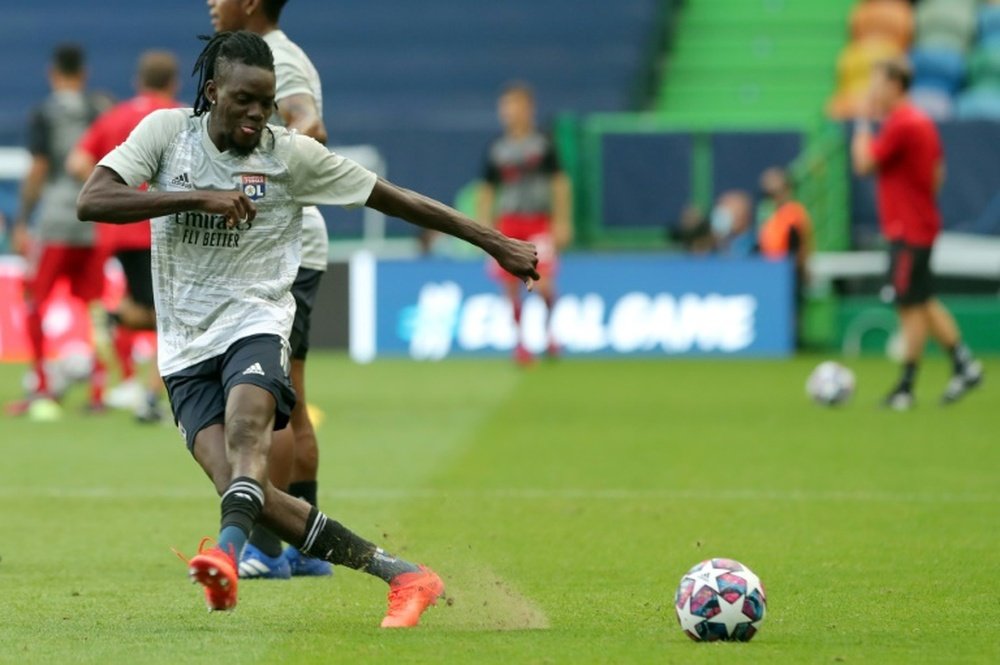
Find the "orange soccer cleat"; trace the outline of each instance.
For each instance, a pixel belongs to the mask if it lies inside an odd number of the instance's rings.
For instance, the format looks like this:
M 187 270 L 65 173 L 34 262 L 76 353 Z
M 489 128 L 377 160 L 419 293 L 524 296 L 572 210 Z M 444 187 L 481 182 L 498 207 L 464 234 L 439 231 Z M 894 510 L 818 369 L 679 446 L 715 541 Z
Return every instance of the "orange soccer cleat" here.
M 193 583 L 199 583 L 204 587 L 206 601 L 209 611 L 222 611 L 234 609 L 237 601 L 238 570 L 234 556 L 225 552 L 216 545 L 206 549 L 206 544 L 216 542 L 207 536 L 200 541 L 197 555 L 189 560 L 175 550 L 176 554 L 189 565 L 188 574 Z
M 403 573 L 395 577 L 390 583 L 390 590 L 388 596 L 389 609 L 380 626 L 384 628 L 393 628 L 412 627 L 417 625 L 422 614 L 429 606 L 435 604 L 437 599 L 444 594 L 444 584 L 438 575 L 425 566 L 420 566 L 420 572 Z

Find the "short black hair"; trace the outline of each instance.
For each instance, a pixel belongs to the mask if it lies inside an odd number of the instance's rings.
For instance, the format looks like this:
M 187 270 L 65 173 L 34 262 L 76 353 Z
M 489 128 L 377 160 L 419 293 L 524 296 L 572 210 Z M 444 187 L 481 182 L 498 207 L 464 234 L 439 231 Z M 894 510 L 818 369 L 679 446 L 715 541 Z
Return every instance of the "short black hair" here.
M 896 58 L 879 62 L 875 67 L 885 75 L 887 79 L 898 84 L 903 92 L 907 92 L 911 87 L 913 76 L 912 68 L 907 60 L 902 58 Z
M 262 4 L 263 10 L 269 20 L 275 23 L 279 21 L 281 12 L 288 0 L 263 0 Z
M 196 61 L 192 74 L 198 76 L 198 88 L 193 110 L 195 115 L 200 115 L 209 110 L 211 104 L 204 92 L 207 81 L 216 79 L 221 64 L 237 62 L 274 71 L 274 63 L 273 54 L 266 42 L 257 34 L 247 31 L 237 31 L 235 32 L 219 32 L 212 36 L 199 35 L 199 39 L 208 42 Z
M 64 43 L 59 45 L 53 50 L 52 63 L 55 70 L 61 74 L 68 76 L 75 76 L 79 75 L 83 72 L 85 61 L 84 51 L 78 44 L 72 43 Z

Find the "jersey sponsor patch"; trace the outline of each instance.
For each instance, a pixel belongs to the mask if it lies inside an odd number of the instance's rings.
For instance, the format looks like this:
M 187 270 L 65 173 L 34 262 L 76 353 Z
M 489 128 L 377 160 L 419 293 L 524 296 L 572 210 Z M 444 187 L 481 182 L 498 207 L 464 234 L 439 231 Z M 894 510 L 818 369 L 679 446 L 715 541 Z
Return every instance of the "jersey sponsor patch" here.
M 242 189 L 243 193 L 249 198 L 254 201 L 264 197 L 266 193 L 266 176 L 261 174 L 243 174 L 241 177 Z

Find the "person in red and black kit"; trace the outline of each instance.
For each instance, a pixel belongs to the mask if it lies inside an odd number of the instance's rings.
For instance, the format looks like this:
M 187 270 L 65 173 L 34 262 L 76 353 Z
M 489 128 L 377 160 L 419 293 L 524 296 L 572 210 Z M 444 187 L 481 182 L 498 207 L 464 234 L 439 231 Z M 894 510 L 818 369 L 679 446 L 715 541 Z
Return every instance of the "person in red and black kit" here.
M 882 233 L 890 244 L 890 283 L 899 315 L 904 342 L 904 366 L 899 383 L 885 399 L 885 406 L 898 410 L 909 410 L 914 404 L 913 392 L 917 368 L 930 333 L 949 354 L 953 364 L 953 375 L 941 399 L 944 404 L 953 403 L 982 382 L 982 363 L 975 360 L 961 340 L 961 334 L 953 317 L 935 296 L 930 262 L 933 246 L 941 228 L 941 217 L 936 198 L 944 179 L 944 161 L 940 138 L 933 122 L 909 101 L 908 92 L 912 76 L 909 64 L 901 59 L 877 64 L 872 80 L 867 109 L 857 124 L 851 146 L 852 164 L 858 175 L 876 174 L 878 209 Z M 871 121 L 876 118 L 884 121 L 880 133 L 873 135 Z
M 126 225 L 98 224 L 98 243 L 106 253 L 114 254 L 121 264 L 125 277 L 127 292 L 113 318 L 116 322 L 113 338 L 113 346 L 123 372 L 123 384 L 109 393 L 107 402 L 117 406 L 125 405 L 111 401 L 116 392 L 130 386 L 139 392 L 138 399 L 129 395 L 127 399 L 140 422 L 157 422 L 163 418 L 158 404 L 163 384 L 153 363 L 145 392 L 133 379 L 132 346 L 136 331 L 157 330 L 151 270 L 151 238 L 149 221 Z M 83 182 L 90 176 L 100 159 L 124 142 L 139 122 L 155 110 L 180 107 L 175 98 L 179 85 L 177 58 L 169 51 L 149 50 L 140 55 L 135 80 L 137 95 L 115 106 L 98 117 L 78 141 L 66 160 L 66 171 Z
M 551 316 L 556 300 L 554 282 L 557 270 L 557 254 L 573 240 L 571 181 L 561 168 L 553 141 L 537 129 L 534 91 L 525 83 L 515 82 L 507 85 L 498 99 L 498 116 L 503 127 L 503 135 L 490 144 L 477 203 L 479 222 L 492 226 L 508 237 L 529 241 L 537 247 L 539 259 L 537 291 L 544 301 Z M 521 328 L 522 299 L 521 282 L 492 261 L 490 272 L 502 285 L 511 306 L 518 337 L 514 352 L 515 361 L 523 365 L 531 364 L 533 357 L 523 342 Z M 555 337 L 550 329 L 547 353 L 555 357 L 559 350 Z

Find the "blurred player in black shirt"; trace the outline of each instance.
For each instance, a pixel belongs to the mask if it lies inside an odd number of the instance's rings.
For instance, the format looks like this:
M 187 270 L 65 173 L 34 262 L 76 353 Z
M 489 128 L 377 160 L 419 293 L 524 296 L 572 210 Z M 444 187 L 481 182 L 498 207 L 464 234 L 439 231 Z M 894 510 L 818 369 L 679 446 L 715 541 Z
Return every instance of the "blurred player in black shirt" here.
M 536 126 L 534 93 L 525 83 L 515 83 L 507 86 L 499 98 L 498 114 L 505 133 L 489 146 L 483 177 L 485 182 L 481 190 L 478 211 L 480 221 L 496 228 L 508 237 L 532 242 L 537 248 L 539 257 L 538 272 L 542 276 L 536 287 L 551 312 L 555 302 L 554 278 L 557 266 L 557 252 L 572 241 L 571 200 L 570 181 L 562 171 L 551 139 L 538 131 Z M 529 363 L 533 356 L 524 346 L 520 329 L 522 306 L 521 280 L 503 270 L 491 261 L 491 274 L 500 281 L 512 305 L 514 320 L 519 329 L 515 358 L 520 363 Z M 550 332 L 549 355 L 555 355 L 559 350 Z

